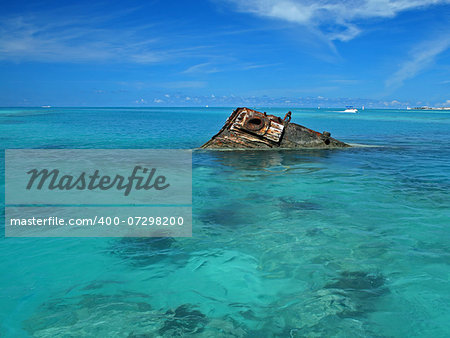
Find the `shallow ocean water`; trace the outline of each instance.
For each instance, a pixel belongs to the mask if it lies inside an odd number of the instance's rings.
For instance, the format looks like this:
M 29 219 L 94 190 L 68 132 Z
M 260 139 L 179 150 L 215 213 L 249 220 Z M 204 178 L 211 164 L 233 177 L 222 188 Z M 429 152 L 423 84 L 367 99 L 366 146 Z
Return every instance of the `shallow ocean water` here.
M 450 113 L 394 110 L 365 110 L 353 115 L 329 110 L 293 109 L 293 121 L 319 131 L 329 130 L 335 138 L 348 142 L 375 146 L 336 150 L 254 151 L 196 151 L 193 156 L 193 237 L 168 239 L 58 238 L 1 238 L 0 253 L 0 336 L 12 337 L 85 336 L 149 337 L 179 335 L 205 337 L 324 337 L 450 337 L 450 196 Z M 231 112 L 232 108 L 13 108 L 0 110 L 0 137 L 3 148 L 196 148 L 216 133 Z M 287 109 L 271 109 L 265 111 L 283 116 Z M 0 200 L 4 204 L 4 186 Z

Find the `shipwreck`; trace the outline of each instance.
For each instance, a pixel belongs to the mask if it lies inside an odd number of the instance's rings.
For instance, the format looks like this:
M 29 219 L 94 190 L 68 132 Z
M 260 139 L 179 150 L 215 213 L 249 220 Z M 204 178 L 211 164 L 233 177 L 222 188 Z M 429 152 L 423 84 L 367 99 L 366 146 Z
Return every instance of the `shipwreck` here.
M 221 130 L 200 148 L 206 149 L 284 149 L 307 148 L 316 148 L 323 149 L 351 147 L 348 144 L 332 138 L 330 133 L 325 131 L 321 133 L 295 123 L 290 122 L 292 113 L 289 111 L 282 120 L 280 117 L 259 112 L 255 110 L 243 107 L 244 108 L 237 108 L 228 118 Z

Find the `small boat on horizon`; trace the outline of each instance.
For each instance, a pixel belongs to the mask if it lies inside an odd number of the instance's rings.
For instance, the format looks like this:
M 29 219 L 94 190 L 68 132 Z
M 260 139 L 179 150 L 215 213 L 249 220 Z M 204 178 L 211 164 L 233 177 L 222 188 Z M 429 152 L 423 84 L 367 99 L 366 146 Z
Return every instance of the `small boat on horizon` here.
M 352 106 L 346 106 L 346 109 L 343 111 L 346 113 L 357 113 L 358 111 L 357 109 Z

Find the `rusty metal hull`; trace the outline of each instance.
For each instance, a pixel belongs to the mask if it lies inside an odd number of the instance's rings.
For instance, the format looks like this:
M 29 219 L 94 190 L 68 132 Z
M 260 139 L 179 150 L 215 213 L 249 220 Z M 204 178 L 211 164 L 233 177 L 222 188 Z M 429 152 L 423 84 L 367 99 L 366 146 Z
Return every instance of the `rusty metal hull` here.
M 294 123 L 290 123 L 291 112 L 287 113 L 284 119 L 273 115 L 269 115 L 245 107 L 243 108 L 237 108 L 229 117 L 220 131 L 200 148 L 207 149 L 284 149 L 307 148 L 315 148 L 324 149 L 349 147 L 349 145 L 333 138 L 329 132 L 320 133 L 300 125 Z

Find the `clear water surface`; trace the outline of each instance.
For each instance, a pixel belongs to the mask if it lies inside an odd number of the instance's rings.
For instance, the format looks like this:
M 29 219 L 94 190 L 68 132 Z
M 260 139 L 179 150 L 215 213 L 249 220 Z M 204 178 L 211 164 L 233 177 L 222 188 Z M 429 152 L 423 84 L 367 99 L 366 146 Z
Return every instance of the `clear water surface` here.
M 335 110 L 293 109 L 293 121 L 320 131 L 326 130 L 343 141 L 377 146 L 338 150 L 195 152 L 193 160 L 193 237 L 181 239 L 45 238 L 0 238 L 0 336 L 9 337 L 89 336 L 146 337 L 179 335 L 205 337 L 450 337 L 450 209 L 450 113 L 394 110 L 367 110 L 354 114 L 339 113 Z M 231 112 L 232 108 L 24 108 L 0 109 L 0 137 L 2 148 L 196 148 L 216 133 Z M 283 117 L 287 109 L 264 109 Z M 4 205 L 4 186 L 1 201 Z

